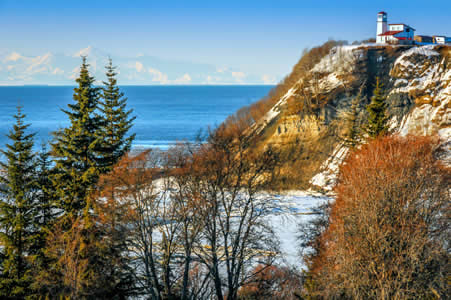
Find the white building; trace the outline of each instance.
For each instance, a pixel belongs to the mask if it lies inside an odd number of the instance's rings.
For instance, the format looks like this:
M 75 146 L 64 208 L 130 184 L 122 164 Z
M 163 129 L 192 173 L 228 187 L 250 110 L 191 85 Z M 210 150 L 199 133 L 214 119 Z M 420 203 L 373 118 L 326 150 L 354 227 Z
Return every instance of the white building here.
M 433 36 L 433 42 L 437 44 L 451 44 L 451 39 L 450 37 L 442 36 Z
M 387 13 L 383 12 L 378 12 L 377 23 L 377 30 L 376 43 L 404 43 L 408 44 L 413 43 L 415 29 L 407 25 L 402 23 L 396 24 L 387 24 Z

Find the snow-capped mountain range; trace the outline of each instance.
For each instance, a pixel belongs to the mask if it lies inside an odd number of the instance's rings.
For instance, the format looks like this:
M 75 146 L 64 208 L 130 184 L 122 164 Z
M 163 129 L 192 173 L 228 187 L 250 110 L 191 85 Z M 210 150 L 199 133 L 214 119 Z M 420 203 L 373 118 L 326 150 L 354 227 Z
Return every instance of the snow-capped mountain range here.
M 28 56 L 16 51 L 0 49 L 0 85 L 72 85 L 79 71 L 79 66 L 81 62 L 81 56 L 87 56 L 92 73 L 99 82 L 105 79 L 104 68 L 110 56 L 113 60 L 113 64 L 117 66 L 119 84 L 127 85 L 140 85 L 213 84 L 275 84 L 277 79 L 273 76 L 266 74 L 248 74 L 240 70 L 228 67 L 218 67 L 213 65 L 165 59 L 144 55 L 129 57 L 113 56 L 102 50 L 90 46 L 70 54 L 62 54 L 49 52 L 35 56 Z

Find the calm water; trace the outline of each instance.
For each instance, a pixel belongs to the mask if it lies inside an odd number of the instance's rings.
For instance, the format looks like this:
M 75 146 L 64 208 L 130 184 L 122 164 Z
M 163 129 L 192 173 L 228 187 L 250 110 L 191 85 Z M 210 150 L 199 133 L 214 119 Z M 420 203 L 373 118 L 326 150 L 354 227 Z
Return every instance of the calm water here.
M 122 90 L 128 99 L 128 107 L 134 109 L 134 114 L 137 118 L 131 131 L 137 134 L 134 145 L 140 147 L 157 147 L 165 149 L 177 140 L 193 140 L 201 129 L 206 129 L 209 125 L 214 126 L 222 122 L 226 117 L 240 108 L 258 100 L 266 95 L 272 87 L 268 86 L 123 86 Z M 61 112 L 61 108 L 66 109 L 68 103 L 72 102 L 73 87 L 63 86 L 59 87 L 0 87 L 0 149 L 9 141 L 5 136 L 14 122 L 12 117 L 16 110 L 16 106 L 20 102 L 27 117 L 26 121 L 31 124 L 30 131 L 36 132 L 36 144 L 51 139 L 50 133 L 69 124 L 65 114 Z

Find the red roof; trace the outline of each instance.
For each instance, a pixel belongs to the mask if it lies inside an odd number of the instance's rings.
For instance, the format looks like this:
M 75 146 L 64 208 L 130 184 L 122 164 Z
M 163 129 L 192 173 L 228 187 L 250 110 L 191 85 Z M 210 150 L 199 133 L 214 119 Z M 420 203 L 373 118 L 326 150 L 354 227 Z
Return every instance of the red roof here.
M 377 35 L 380 36 L 385 36 L 394 35 L 402 32 L 404 31 L 387 31 L 387 32 Z
M 382 11 L 377 14 L 386 14 L 386 12 Z

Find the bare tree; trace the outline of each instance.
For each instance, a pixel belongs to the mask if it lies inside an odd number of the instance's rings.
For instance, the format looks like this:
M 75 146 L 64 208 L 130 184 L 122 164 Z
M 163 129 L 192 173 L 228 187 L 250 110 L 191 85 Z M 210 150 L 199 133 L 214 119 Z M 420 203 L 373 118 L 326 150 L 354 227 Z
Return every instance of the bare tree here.
M 164 218 L 160 215 L 162 203 L 165 195 L 158 188 L 156 179 L 160 176 L 161 155 L 147 151 L 134 156 L 128 155 L 122 159 L 109 176 L 115 201 L 127 205 L 130 209 L 129 225 L 130 230 L 127 242 L 129 250 L 134 260 L 134 267 L 138 283 L 145 292 L 150 295 L 152 299 L 163 299 L 164 290 L 162 280 L 162 268 L 160 262 L 162 255 L 160 251 L 161 243 L 161 235 L 158 227 L 165 223 Z
M 183 254 L 183 258 L 181 261 L 182 270 L 180 271 L 182 279 L 180 291 L 180 296 L 182 300 L 191 299 L 197 299 L 201 294 L 205 293 L 208 286 L 208 278 L 198 265 L 194 268 L 197 270 L 193 273 L 192 266 L 195 262 L 194 257 L 195 247 L 205 223 L 205 219 L 199 209 L 201 199 L 199 192 L 200 178 L 195 175 L 194 166 L 192 159 L 192 155 L 196 145 L 187 144 L 179 144 L 168 151 L 168 173 L 171 179 L 170 197 L 175 213 L 175 218 L 179 227 L 177 234 L 177 239 Z M 195 282 L 191 278 L 195 274 Z
M 193 166 L 192 173 L 197 177 L 196 182 L 198 182 L 196 194 L 200 197 L 199 209 L 204 220 L 204 229 L 196 247 L 199 252 L 197 257 L 207 268 L 214 285 L 217 299 L 237 299 L 238 289 L 251 277 L 255 276 L 253 269 L 257 263 L 267 266 L 271 265 L 277 253 L 277 246 L 272 229 L 265 221 L 264 217 L 268 212 L 271 204 L 265 199 L 259 199 L 256 194 L 268 184 L 269 175 L 277 162 L 277 156 L 270 147 L 263 153 L 257 154 L 250 151 L 244 134 L 237 128 L 229 127 L 219 128 L 209 136 L 208 143 L 202 146 L 193 156 Z
M 113 183 L 116 202 L 129 204 L 130 212 L 129 222 L 130 230 L 128 245 L 134 259 L 135 272 L 139 284 L 152 299 L 197 299 L 201 298 L 238 299 L 238 289 L 256 275 L 254 267 L 258 264 L 269 267 L 278 253 L 276 240 L 270 226 L 263 219 L 272 205 L 258 194 L 270 181 L 272 172 L 278 161 L 278 154 L 269 148 L 259 154 L 251 148 L 244 133 L 247 124 L 240 122 L 232 122 L 211 132 L 207 143 L 198 145 L 180 144 L 164 154 L 156 155 L 149 151 L 136 156 L 125 157 L 114 169 L 110 177 Z

